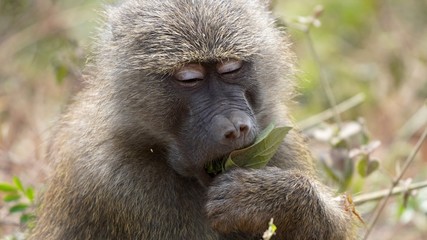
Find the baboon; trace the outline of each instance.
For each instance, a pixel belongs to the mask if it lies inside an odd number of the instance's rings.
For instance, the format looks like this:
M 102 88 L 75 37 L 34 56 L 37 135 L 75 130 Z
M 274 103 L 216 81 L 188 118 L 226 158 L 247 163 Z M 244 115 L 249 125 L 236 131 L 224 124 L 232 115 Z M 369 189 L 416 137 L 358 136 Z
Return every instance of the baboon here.
M 236 168 L 214 176 L 206 173 L 205 164 L 224 158 L 231 151 L 250 145 L 260 131 L 273 122 L 277 125 L 293 125 L 286 106 L 293 96 L 294 59 L 286 34 L 276 26 L 266 0 L 128 0 L 105 8 L 105 25 L 100 32 L 92 63 L 87 69 L 86 86 L 76 97 L 56 128 L 48 152 L 48 157 L 53 163 L 54 171 L 41 198 L 36 225 L 31 234 L 30 239 L 163 239 L 184 240 L 211 239 L 260 239 L 272 217 L 278 228 L 275 239 L 355 239 L 351 213 L 345 210 L 343 197 L 333 197 L 330 190 L 317 180 L 313 162 L 303 140 L 296 129 L 292 129 L 266 168 L 256 169 Z

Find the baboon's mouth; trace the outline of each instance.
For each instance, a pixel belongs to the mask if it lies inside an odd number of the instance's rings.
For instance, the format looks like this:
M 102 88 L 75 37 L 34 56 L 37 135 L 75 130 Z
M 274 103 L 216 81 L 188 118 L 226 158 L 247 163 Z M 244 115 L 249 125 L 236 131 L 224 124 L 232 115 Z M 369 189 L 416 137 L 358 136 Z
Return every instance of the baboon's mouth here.
M 224 172 L 225 170 L 225 164 L 230 155 L 233 151 L 240 150 L 248 147 L 252 145 L 253 144 L 253 140 L 252 142 L 240 148 L 234 149 L 235 150 L 229 152 L 226 154 L 216 158 L 210 161 L 204 165 L 204 169 L 207 174 L 208 175 L 212 178 Z
M 212 160 L 208 162 L 201 168 L 195 173 L 195 176 L 203 186 L 208 187 L 214 179 L 217 176 L 223 172 L 226 158 L 225 156 L 223 157 L 219 157 Z
M 207 174 L 212 178 L 220 174 L 224 171 L 224 165 L 227 159 L 227 156 L 229 155 L 225 155 L 221 157 L 220 157 L 208 162 L 209 163 L 205 164 L 204 168 Z

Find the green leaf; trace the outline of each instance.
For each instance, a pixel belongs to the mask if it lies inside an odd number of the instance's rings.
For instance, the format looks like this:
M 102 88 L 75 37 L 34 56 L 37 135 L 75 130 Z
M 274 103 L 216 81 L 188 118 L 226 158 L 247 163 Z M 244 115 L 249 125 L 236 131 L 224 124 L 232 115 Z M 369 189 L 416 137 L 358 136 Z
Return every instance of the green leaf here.
M 207 173 L 210 174 L 216 174 L 222 172 L 224 169 L 224 161 L 213 161 L 215 162 L 210 162 L 205 168 Z
M 377 160 L 371 159 L 369 162 L 367 170 L 367 175 L 369 175 L 373 172 L 377 170 L 379 167 L 379 161 Z
M 23 214 L 20 218 L 20 223 L 22 224 L 26 224 L 31 221 L 35 219 L 35 215 L 33 214 Z
M 275 154 L 291 127 L 280 127 L 274 128 L 274 124 L 270 124 L 256 139 L 254 144 L 248 147 L 242 149 L 236 150 L 231 152 L 226 161 L 224 165 L 224 170 L 228 170 L 234 167 L 257 168 L 261 168 L 265 166 Z
M 353 179 L 353 174 L 352 172 L 348 172 L 343 175 L 343 177 L 342 181 L 339 182 L 339 186 L 338 191 L 340 193 L 347 191 Z
M 268 229 L 265 231 L 262 237 L 265 240 L 270 240 L 273 236 L 277 230 L 277 228 L 275 224 L 273 222 L 273 218 L 270 219 L 272 220 L 270 220 Z
M 376 171 L 379 167 L 379 162 L 376 160 L 372 159 L 370 160 L 368 155 L 365 155 L 360 159 L 358 164 L 357 166 L 358 172 L 362 177 L 366 177 L 370 175 L 372 172 Z
M 21 197 L 20 195 L 15 193 L 10 193 L 12 194 L 9 194 L 5 196 L 4 196 L 3 200 L 6 202 L 11 202 L 19 200 Z
M 276 152 L 285 137 L 291 128 L 292 127 L 281 127 L 275 128 L 273 124 L 271 124 L 259 134 L 255 140 L 254 144 L 248 147 L 242 149 L 236 150 L 231 152 L 227 158 L 225 158 L 221 161 L 215 161 L 208 164 L 206 168 L 207 173 L 211 174 L 215 174 L 226 171 L 230 169 L 235 167 L 256 168 L 261 168 L 265 166 L 270 160 Z
M 274 224 L 272 222 L 269 226 L 271 230 L 273 233 L 276 232 L 277 228 L 278 227 Z
M 27 188 L 27 189 L 25 193 L 25 195 L 32 203 L 34 200 L 34 189 L 31 187 Z
M 357 169 L 360 176 L 365 177 L 367 176 L 368 159 L 366 156 L 365 156 L 363 157 L 362 157 L 359 161 L 357 165 Z
M 350 185 L 351 182 L 353 178 L 354 168 L 354 162 L 348 157 L 347 156 L 344 160 L 344 168 L 343 177 L 343 181 L 341 184 L 341 186 L 342 192 L 346 191 Z
M 21 204 L 23 203 L 12 206 L 9 210 L 10 214 L 11 213 L 23 212 L 24 211 L 29 207 L 28 204 Z
M 14 186 L 8 183 L 2 182 L 0 184 L 0 191 L 5 192 L 16 192 L 17 190 L 18 189 Z
M 397 207 L 396 213 L 397 217 L 397 219 L 400 219 L 403 215 L 404 214 L 406 209 L 407 209 L 405 205 L 404 204 L 400 202 L 400 203 L 396 205 Z
M 63 64 L 61 64 L 57 63 L 59 64 L 54 64 L 54 68 L 56 80 L 58 84 L 62 84 L 66 76 L 67 77 L 69 73 L 69 71 L 68 67 Z
M 14 176 L 16 177 L 13 177 L 13 181 L 16 187 L 23 193 L 25 193 L 25 191 L 21 181 L 18 177 Z

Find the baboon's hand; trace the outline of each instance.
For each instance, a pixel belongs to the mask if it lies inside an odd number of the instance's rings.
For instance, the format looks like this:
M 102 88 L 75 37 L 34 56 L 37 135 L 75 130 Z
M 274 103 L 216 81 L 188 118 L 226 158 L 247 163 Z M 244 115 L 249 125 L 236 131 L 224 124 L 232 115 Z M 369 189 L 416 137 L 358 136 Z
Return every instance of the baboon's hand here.
M 283 195 L 276 191 L 274 185 L 280 184 L 280 178 L 283 177 L 283 171 L 277 168 L 268 167 L 266 168 L 257 170 L 243 169 L 241 168 L 232 170 L 216 177 L 209 189 L 206 207 L 207 214 L 213 228 L 219 232 L 224 233 L 229 233 L 235 231 L 253 234 L 260 234 L 268 228 L 268 222 L 273 215 L 272 210 L 275 207 L 271 204 L 280 203 Z
M 213 228 L 220 233 L 240 232 L 254 236 L 260 236 L 268 227 L 268 222 L 272 217 L 277 227 L 277 238 L 282 239 L 301 239 L 300 236 L 306 236 L 302 239 L 320 239 L 337 240 L 348 239 L 348 236 L 353 236 L 351 222 L 351 214 L 343 207 L 339 198 L 334 198 L 320 183 L 307 173 L 293 170 L 283 170 L 276 167 L 268 167 L 261 169 L 234 169 L 216 177 L 209 188 L 206 209 L 208 218 Z

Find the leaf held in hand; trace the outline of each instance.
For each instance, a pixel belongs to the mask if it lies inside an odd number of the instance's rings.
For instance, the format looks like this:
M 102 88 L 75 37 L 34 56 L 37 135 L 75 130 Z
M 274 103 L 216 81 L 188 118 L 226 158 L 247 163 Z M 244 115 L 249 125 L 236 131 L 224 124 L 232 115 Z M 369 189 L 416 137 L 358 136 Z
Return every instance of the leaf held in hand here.
M 245 148 L 236 150 L 231 152 L 227 158 L 222 161 L 218 162 L 213 162 L 207 166 L 207 172 L 217 174 L 217 173 L 226 171 L 234 167 L 255 168 L 261 168 L 265 166 L 275 154 L 291 127 L 279 127 L 275 128 L 273 124 L 270 124 L 267 128 L 262 131 L 257 137 L 255 141 L 252 145 Z

